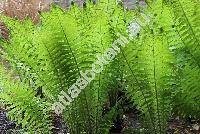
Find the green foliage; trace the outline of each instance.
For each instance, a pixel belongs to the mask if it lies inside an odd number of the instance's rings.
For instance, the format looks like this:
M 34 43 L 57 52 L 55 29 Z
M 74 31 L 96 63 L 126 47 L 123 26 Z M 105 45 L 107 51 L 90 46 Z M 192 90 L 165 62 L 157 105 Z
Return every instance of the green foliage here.
M 109 64 L 104 67 L 104 71 L 95 77 L 94 81 L 80 93 L 78 97 L 67 107 L 62 115 L 66 123 L 70 133 L 75 134 L 85 133 L 92 134 L 108 133 L 113 124 L 113 120 L 121 114 L 120 110 L 124 103 L 124 98 L 119 98 L 118 92 L 125 92 L 132 105 L 137 107 L 141 114 L 140 116 L 142 124 L 141 129 L 144 133 L 166 133 L 169 117 L 174 114 L 199 118 L 200 108 L 199 75 L 200 51 L 199 47 L 200 27 L 200 12 L 199 1 L 195 0 L 164 0 L 148 1 L 148 8 L 128 11 L 123 7 L 115 4 L 114 0 L 108 2 L 103 0 L 96 5 L 88 2 L 87 7 L 80 9 L 74 5 L 69 11 L 65 11 L 53 5 L 50 12 L 41 14 L 42 23 L 36 26 L 28 19 L 23 22 L 5 17 L 1 17 L 10 30 L 11 41 L 7 42 L 1 41 L 5 50 L 1 55 L 9 61 L 10 67 L 8 70 L 2 65 L 0 70 L 1 74 L 0 86 L 4 88 L 0 96 L 9 107 L 10 113 L 10 118 L 16 121 L 31 132 L 36 131 L 40 133 L 51 133 L 53 126 L 51 112 L 51 104 L 55 102 L 60 92 L 65 91 L 80 77 L 80 71 L 91 69 L 91 64 L 97 60 L 96 56 L 104 53 L 118 37 L 117 32 L 128 37 L 127 28 L 132 23 L 134 18 L 140 18 L 146 24 L 141 26 L 140 32 L 127 44 L 125 48 L 121 48 L 121 53 Z M 36 97 L 36 93 L 39 87 L 42 87 L 44 98 Z M 146 23 L 146 19 L 140 13 L 149 14 L 150 22 Z M 105 112 L 105 106 L 109 107 L 109 111 Z
M 3 86 L 3 91 L 0 95 L 0 98 L 3 99 L 8 107 L 10 118 L 12 120 L 16 120 L 17 124 L 21 124 L 23 128 L 28 128 L 30 133 L 32 133 L 36 132 L 41 133 L 43 132 L 48 133 L 50 132 L 51 124 L 51 117 L 49 116 L 50 110 L 49 111 L 50 104 L 43 99 L 38 99 L 40 98 L 35 97 L 35 93 L 33 89 L 25 82 L 21 81 L 21 80 L 7 74 L 8 72 L 1 68 L 1 79 L 0 84 L 2 88 Z
M 200 103 L 199 98 L 200 93 L 199 90 L 199 75 L 200 51 L 199 47 L 200 41 L 199 42 L 200 37 L 200 33 L 199 31 L 200 27 L 199 23 L 200 21 L 200 17 L 199 2 L 194 0 L 194 1 L 187 0 L 181 1 L 177 0 L 175 1 L 169 2 L 168 5 L 172 7 L 171 10 L 173 14 L 174 24 L 175 27 L 167 33 L 170 37 L 168 35 L 168 37 L 170 41 L 171 48 L 173 48 L 175 56 L 177 59 L 177 71 L 179 72 L 177 77 L 176 80 L 178 84 L 178 89 L 174 98 L 174 105 L 175 111 L 184 116 L 190 117 L 194 117 L 199 118 L 200 105 L 198 104 Z

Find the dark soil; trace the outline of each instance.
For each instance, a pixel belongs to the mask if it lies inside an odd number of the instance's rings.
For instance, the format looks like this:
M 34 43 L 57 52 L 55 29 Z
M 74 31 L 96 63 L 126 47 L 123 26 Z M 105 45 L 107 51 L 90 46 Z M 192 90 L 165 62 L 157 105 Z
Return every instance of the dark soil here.
M 187 120 L 181 119 L 178 117 L 175 118 L 173 117 L 169 119 L 169 128 L 167 132 L 167 134 L 200 134 L 200 120 Z M 131 132 L 136 129 L 140 129 L 141 127 L 141 125 L 139 119 L 138 114 L 134 112 L 128 112 L 123 115 L 122 119 L 118 118 L 114 123 L 114 127 L 110 130 L 113 130 L 109 133 L 114 134 L 130 134 L 126 132 L 129 128 L 130 133 Z M 8 130 L 9 131 L 16 130 L 16 133 L 18 129 L 19 131 L 19 127 L 16 127 L 16 123 L 12 121 L 9 121 L 7 117 L 7 113 L 6 110 L 2 109 L 0 109 L 0 134 L 9 134 Z M 58 132 L 61 133 L 65 134 L 66 132 L 66 127 L 64 130 L 61 126 L 63 125 L 59 123 L 63 120 L 59 117 L 55 117 L 54 123 L 58 125 L 56 127 L 55 125 L 54 133 L 57 134 Z
M 3 109 L 0 109 L 0 134 L 22 134 L 19 132 L 21 129 L 21 127 L 16 125 L 16 123 L 12 121 L 9 121 L 8 117 L 7 116 L 7 111 Z M 61 117 L 60 117 L 55 114 L 53 116 L 52 114 L 53 120 L 53 122 L 51 122 L 55 125 L 54 126 L 53 130 L 52 130 L 54 134 L 67 134 L 67 128 L 64 127 L 65 125 Z
M 192 120 L 189 119 L 185 120 L 187 119 L 182 119 L 178 117 L 174 118 L 170 118 L 169 123 L 169 125 L 168 134 L 200 134 L 200 121 L 198 120 L 192 119 L 194 120 L 190 119 Z
M 136 112 L 132 112 L 130 111 L 124 114 L 122 119 L 119 119 L 120 122 L 115 122 L 111 134 L 135 134 L 139 133 L 138 130 L 142 129 L 141 124 L 139 120 L 139 114 Z M 169 127 L 167 131 L 167 134 L 200 134 L 200 120 L 190 119 L 182 119 L 178 117 L 171 117 L 169 120 Z M 122 126 L 119 126 L 120 125 Z
M 15 122 L 11 121 L 8 120 L 7 116 L 7 112 L 5 111 L 6 110 L 0 109 L 0 134 L 6 134 L 8 130 L 15 129 L 16 125 Z

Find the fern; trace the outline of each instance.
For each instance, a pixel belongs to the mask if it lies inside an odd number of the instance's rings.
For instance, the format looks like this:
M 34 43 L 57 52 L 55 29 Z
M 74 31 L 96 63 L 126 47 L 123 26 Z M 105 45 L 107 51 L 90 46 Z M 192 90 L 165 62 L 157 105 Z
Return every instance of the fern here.
M 24 83 L 22 84 L 20 80 L 15 78 L 10 74 L 3 70 L 2 66 L 1 69 L 1 82 L 0 84 L 2 88 L 3 86 L 3 93 L 1 93 L 0 98 L 3 99 L 8 106 L 9 114 L 11 120 L 17 121 L 17 123 L 22 125 L 23 129 L 29 127 L 28 132 L 32 133 L 36 132 L 40 133 L 44 132 L 49 134 L 52 126 L 50 114 L 50 110 L 49 109 L 50 103 L 46 102 L 42 99 L 40 99 L 36 97 L 35 96 L 34 90 L 30 88 L 28 84 Z
M 179 78 L 179 89 L 175 96 L 174 102 L 175 102 L 175 111 L 183 115 L 188 117 L 191 116 L 198 118 L 199 118 L 199 102 L 198 98 L 199 94 L 197 90 L 199 81 L 197 77 L 199 74 L 199 35 L 199 6 L 198 1 L 187 1 L 189 0 L 179 1 L 178 0 L 170 3 L 169 4 L 172 10 L 172 14 L 174 17 L 174 25 L 175 25 L 174 29 L 167 33 L 167 34 L 171 34 L 171 33 L 175 34 L 175 37 L 170 37 L 171 43 L 169 44 L 173 44 L 175 55 L 177 57 L 179 74 L 181 78 Z M 187 110 L 189 109 L 194 109 L 192 110 Z M 176 107 L 179 106 L 178 109 Z
M 125 8 L 121 5 L 117 5 L 114 0 L 109 1 L 103 0 L 94 6 L 90 1 L 84 8 L 79 8 L 75 5 L 69 10 L 65 11 L 58 6 L 52 5 L 50 13 L 41 13 L 41 24 L 34 25 L 28 18 L 23 22 L 5 17 L 1 17 L 10 30 L 10 36 L 11 40 L 7 42 L 2 41 L 5 52 L 2 52 L 2 56 L 9 60 L 10 66 L 10 70 L 1 67 L 1 74 L 2 78 L 1 85 L 4 91 L 1 96 L 6 105 L 10 105 L 10 116 L 30 132 L 37 131 L 40 133 L 49 133 L 53 132 L 55 125 L 52 118 L 52 112 L 50 104 L 63 100 L 62 91 L 67 93 L 69 88 L 81 77 L 81 73 L 91 69 L 91 65 L 111 46 L 113 42 L 119 38 L 118 33 L 129 38 L 129 42 L 125 47 L 121 47 L 120 52 L 110 64 L 106 63 L 103 67 L 103 71 L 95 76 L 94 80 L 84 89 L 68 104 L 63 112 L 62 117 L 66 123 L 70 133 L 76 134 L 83 133 L 93 134 L 94 133 L 108 133 L 113 124 L 113 120 L 123 114 L 122 108 L 124 103 L 124 98 L 128 98 L 132 104 L 141 112 L 140 116 L 144 133 L 166 133 L 168 122 L 168 118 L 175 113 L 187 116 L 199 117 L 199 90 L 199 48 L 199 6 L 198 1 L 193 0 L 153 1 L 147 1 L 148 7 L 145 9 L 139 8 L 133 11 Z M 135 23 L 139 28 L 136 33 L 132 33 L 133 37 L 129 36 L 127 32 L 127 27 L 131 28 Z M 42 86 L 42 91 L 44 98 L 35 97 L 38 89 Z M 14 76 L 19 76 L 16 80 L 6 72 L 14 72 Z M 125 97 L 118 96 L 117 92 L 126 92 Z M 150 20 L 144 17 L 145 13 Z M 146 24 L 142 21 L 149 21 Z M 42 122 L 47 125 L 42 126 Z M 37 110 L 33 111 L 32 107 Z M 17 112 L 16 116 L 13 112 Z

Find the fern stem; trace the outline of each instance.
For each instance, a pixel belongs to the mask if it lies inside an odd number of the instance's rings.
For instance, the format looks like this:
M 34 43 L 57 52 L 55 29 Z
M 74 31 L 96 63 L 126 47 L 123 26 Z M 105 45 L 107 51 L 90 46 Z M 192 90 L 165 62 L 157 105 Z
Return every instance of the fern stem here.
M 157 82 L 156 77 L 156 68 L 155 63 L 156 65 L 155 56 L 155 47 L 153 42 L 153 51 L 152 49 L 153 55 L 153 60 L 154 58 L 153 62 L 154 66 L 153 64 L 153 72 L 154 82 L 154 86 L 156 94 L 156 106 L 157 110 L 156 110 L 158 118 L 159 125 L 158 123 L 160 131 L 160 134 L 162 132 L 161 129 L 161 124 L 159 110 L 160 112 L 159 107 L 158 100 L 159 102 L 158 97 L 157 84 L 156 80 Z
M 98 95 L 98 96 L 97 100 L 98 98 L 97 103 L 97 109 L 96 122 L 96 134 L 97 134 L 98 130 L 98 129 L 99 124 L 98 126 L 99 121 L 98 119 L 99 113 L 99 106 L 100 102 L 99 104 L 100 95 L 99 97 L 100 94 L 99 89 L 100 91 L 101 83 L 101 72 L 99 75 L 99 85 L 97 93 Z M 101 45 L 104 51 L 104 47 L 102 41 L 102 37 L 101 35 L 101 39 L 100 42 L 101 40 Z M 100 24 L 100 33 L 102 33 L 101 22 Z
M 61 28 L 61 29 L 64 35 L 66 41 L 69 47 L 70 51 L 72 54 L 72 56 L 73 58 L 77 69 L 80 77 L 81 77 L 80 70 L 78 66 L 78 63 L 74 53 L 72 50 L 72 48 L 70 47 L 68 39 L 62 24 L 60 18 L 58 14 L 58 18 Z M 89 134 L 92 134 L 92 129 L 90 115 L 88 103 L 87 98 L 85 91 L 84 89 L 83 92 L 85 99 L 86 104 L 86 108 L 88 115 L 88 120 L 89 130 Z
M 129 69 L 131 72 L 131 74 L 136 81 L 136 82 L 140 89 L 142 93 L 143 99 L 144 97 L 145 102 L 147 105 L 147 107 L 150 119 L 152 124 L 154 128 L 155 131 L 155 125 L 151 115 L 151 114 L 150 110 L 151 112 L 149 104 L 146 99 L 143 91 L 138 80 L 134 74 L 132 69 L 131 68 L 129 63 L 122 49 L 121 49 L 123 57 L 125 60 L 126 64 L 127 64 Z
M 100 93 L 99 90 L 101 86 L 101 80 L 100 82 L 101 76 L 101 72 L 99 75 L 99 81 L 98 79 L 99 85 L 97 92 L 97 106 L 96 113 L 97 111 L 96 116 L 96 126 L 95 124 L 96 128 L 96 134 L 97 134 L 99 125 L 98 126 L 99 122 L 98 118 L 99 116 L 99 106 L 100 102 L 99 104 L 100 100 L 99 102 L 100 96 L 99 97 Z

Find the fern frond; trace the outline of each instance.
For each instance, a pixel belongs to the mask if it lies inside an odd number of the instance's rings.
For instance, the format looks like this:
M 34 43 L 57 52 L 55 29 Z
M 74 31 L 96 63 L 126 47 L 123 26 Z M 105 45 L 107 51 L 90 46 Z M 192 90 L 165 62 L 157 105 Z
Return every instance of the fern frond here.
M 37 132 L 41 133 L 43 132 L 47 133 L 51 133 L 50 131 L 52 128 L 51 116 L 50 115 L 51 110 L 49 109 L 50 103 L 45 102 L 44 100 L 39 98 L 35 97 L 35 93 L 33 89 L 30 88 L 28 84 L 23 83 L 23 85 L 20 80 L 20 79 L 14 77 L 17 77 L 12 74 L 13 73 L 5 72 L 1 65 L 1 81 L 0 86 L 3 87 L 3 92 L 1 92 L 0 97 L 8 107 L 9 113 L 9 118 L 12 120 L 17 122 L 17 124 L 22 126 L 22 128 L 29 128 L 27 131 L 31 133 Z

